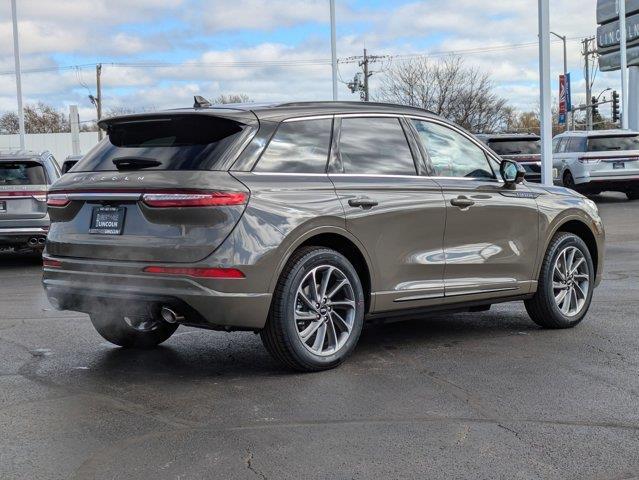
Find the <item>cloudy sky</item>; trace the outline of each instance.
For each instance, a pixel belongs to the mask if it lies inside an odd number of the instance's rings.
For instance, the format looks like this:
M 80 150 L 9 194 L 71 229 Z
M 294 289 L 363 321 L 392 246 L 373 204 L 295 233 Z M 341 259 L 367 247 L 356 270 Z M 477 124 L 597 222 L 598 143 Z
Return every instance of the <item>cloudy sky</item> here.
M 194 93 L 213 98 L 222 93 L 245 93 L 257 101 L 312 99 L 331 99 L 329 0 L 17 0 L 22 56 L 24 101 L 29 102 L 43 101 L 64 108 L 78 103 L 82 120 L 89 120 L 95 116 L 87 95 L 95 92 L 95 63 L 103 63 L 104 107 L 162 108 L 191 105 Z M 490 71 L 500 93 L 520 109 L 535 108 L 537 101 L 537 9 L 537 0 L 337 0 L 339 58 L 360 54 L 364 47 L 376 55 L 438 54 L 451 51 L 461 52 L 467 62 Z M 595 0 L 551 0 L 551 29 L 569 37 L 568 53 L 575 94 L 583 93 L 584 85 L 580 38 L 595 34 Z M 10 0 L 0 1 L 0 111 L 16 110 L 13 58 Z M 562 44 L 552 43 L 553 79 L 562 71 Z M 599 74 L 594 89 L 618 86 L 617 74 Z M 355 64 L 340 64 L 340 74 L 346 82 L 354 76 Z M 358 99 L 340 83 L 340 99 Z M 379 64 L 374 67 L 382 70 L 387 64 Z

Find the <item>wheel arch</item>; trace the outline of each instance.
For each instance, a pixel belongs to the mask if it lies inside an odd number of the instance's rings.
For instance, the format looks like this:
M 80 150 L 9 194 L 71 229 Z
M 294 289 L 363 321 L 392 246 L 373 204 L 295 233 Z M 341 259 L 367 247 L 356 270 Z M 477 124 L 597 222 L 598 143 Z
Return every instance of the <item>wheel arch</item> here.
M 293 254 L 300 248 L 304 247 L 313 246 L 324 247 L 332 249 L 345 256 L 353 265 L 360 278 L 365 295 L 366 307 L 367 312 L 371 310 L 372 294 L 375 276 L 369 256 L 358 240 L 345 230 L 338 228 L 333 227 L 329 228 L 318 228 L 310 231 L 301 236 L 293 243 L 288 247 L 279 264 L 272 280 L 271 291 L 274 291 L 276 283 L 279 279 L 284 268 Z

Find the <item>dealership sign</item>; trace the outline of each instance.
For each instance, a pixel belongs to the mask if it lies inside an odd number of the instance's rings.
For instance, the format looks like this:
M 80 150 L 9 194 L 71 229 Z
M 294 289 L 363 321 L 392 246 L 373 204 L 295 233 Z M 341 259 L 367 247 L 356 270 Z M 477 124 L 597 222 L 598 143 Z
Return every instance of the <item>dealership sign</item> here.
M 570 75 L 568 72 L 566 75 L 560 75 L 559 82 L 559 124 L 566 124 L 566 118 L 567 112 L 571 111 L 572 107 L 571 98 Z
M 597 40 L 600 70 L 605 71 L 619 70 L 621 62 L 620 55 L 620 26 L 618 14 L 618 0 L 598 0 L 597 9 L 597 20 L 600 25 L 597 30 Z M 627 13 L 626 20 L 628 66 L 639 66 L 639 0 L 626 0 L 626 9 Z

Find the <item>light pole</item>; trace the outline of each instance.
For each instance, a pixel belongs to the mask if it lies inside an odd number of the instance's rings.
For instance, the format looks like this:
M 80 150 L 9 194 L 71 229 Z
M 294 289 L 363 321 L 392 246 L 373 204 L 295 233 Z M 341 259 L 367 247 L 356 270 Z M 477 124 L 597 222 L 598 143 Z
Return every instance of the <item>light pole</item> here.
M 619 17 L 620 33 L 621 79 L 622 99 L 622 129 L 628 129 L 629 123 L 628 113 L 629 109 L 628 84 L 627 47 L 626 10 L 626 0 L 618 0 L 617 5 Z
M 566 84 L 566 88 L 568 88 L 567 81 L 568 83 L 568 78 L 567 55 L 567 37 L 563 36 L 551 31 L 550 33 L 561 40 L 562 40 L 563 44 L 563 71 Z M 565 119 L 566 126 L 566 130 L 570 130 L 570 124 L 569 117 Z M 570 110 L 570 115 L 572 115 L 572 110 L 571 105 L 566 105 L 569 112 Z
M 337 70 L 336 38 L 336 25 L 335 4 L 335 0 L 330 0 L 330 11 L 331 33 L 331 44 L 332 66 L 332 89 L 333 101 L 337 101 L 338 97 Z
M 541 156 L 542 162 L 542 184 L 549 186 L 553 186 L 552 165 L 552 121 L 550 80 L 550 35 L 549 22 L 550 18 L 549 7 L 549 0 L 538 0 L 539 32 L 539 61 L 540 83 L 540 102 L 541 112 L 540 127 L 542 142 Z
M 17 15 L 16 0 L 11 0 L 13 28 L 14 52 L 16 83 L 17 97 L 18 111 L 19 127 L 20 149 L 25 150 L 25 131 L 24 114 L 22 96 L 21 73 L 20 56 L 19 45 L 18 30 Z

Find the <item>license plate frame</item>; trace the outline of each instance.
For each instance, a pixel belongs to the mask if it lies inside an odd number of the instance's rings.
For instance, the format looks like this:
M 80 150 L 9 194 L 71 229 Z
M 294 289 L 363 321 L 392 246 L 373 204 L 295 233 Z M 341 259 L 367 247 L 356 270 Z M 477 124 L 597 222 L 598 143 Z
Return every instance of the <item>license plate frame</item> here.
M 126 213 L 126 207 L 97 206 L 93 208 L 89 230 L 89 234 L 116 235 L 122 235 L 123 231 Z
M 613 170 L 615 170 L 625 169 L 625 161 L 616 161 L 612 163 Z

